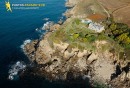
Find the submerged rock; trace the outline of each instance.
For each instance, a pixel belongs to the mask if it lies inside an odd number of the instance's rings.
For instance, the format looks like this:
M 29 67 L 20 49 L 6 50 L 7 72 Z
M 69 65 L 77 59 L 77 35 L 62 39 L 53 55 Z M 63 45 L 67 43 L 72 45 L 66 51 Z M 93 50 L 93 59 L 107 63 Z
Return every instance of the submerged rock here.
M 13 65 L 12 65 L 8 73 L 9 73 L 8 79 L 12 80 L 16 80 L 20 77 L 18 75 L 20 71 L 23 71 L 26 67 L 26 65 L 22 62 L 18 61 Z

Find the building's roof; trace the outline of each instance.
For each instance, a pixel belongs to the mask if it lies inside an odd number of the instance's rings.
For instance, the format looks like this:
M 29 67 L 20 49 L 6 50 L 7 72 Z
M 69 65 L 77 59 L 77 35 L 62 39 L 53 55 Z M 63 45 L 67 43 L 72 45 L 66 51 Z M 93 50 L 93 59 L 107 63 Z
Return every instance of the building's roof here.
M 97 23 L 90 23 L 88 28 L 94 30 L 98 32 L 100 32 L 104 30 L 104 26 L 101 25 Z

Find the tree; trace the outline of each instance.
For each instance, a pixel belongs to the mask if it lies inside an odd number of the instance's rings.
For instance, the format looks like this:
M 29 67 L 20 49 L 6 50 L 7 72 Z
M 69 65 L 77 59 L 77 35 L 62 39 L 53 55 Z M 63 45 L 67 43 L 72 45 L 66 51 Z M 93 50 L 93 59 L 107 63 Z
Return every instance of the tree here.
M 116 38 L 118 42 L 126 44 L 129 44 L 130 43 L 130 39 L 128 35 L 130 33 L 124 33 L 120 35 Z
M 116 30 L 117 26 L 115 23 L 113 23 L 110 25 L 110 29 L 113 31 Z
M 125 44 L 130 44 L 130 38 L 128 36 L 124 41 Z
M 73 38 L 76 39 L 80 36 L 78 35 L 80 34 L 76 33 L 74 35 L 73 33 Z
M 121 23 L 116 23 L 117 27 L 117 29 L 128 29 L 129 28 L 127 24 Z

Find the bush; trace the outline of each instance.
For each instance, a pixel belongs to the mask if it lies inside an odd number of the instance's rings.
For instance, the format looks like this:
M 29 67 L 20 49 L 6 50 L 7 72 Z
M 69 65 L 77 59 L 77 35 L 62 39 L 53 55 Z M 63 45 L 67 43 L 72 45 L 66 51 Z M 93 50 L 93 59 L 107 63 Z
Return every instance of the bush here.
M 98 36 L 98 40 L 106 40 L 107 38 L 108 37 L 102 34 L 99 34 Z
M 76 33 L 74 35 L 73 33 L 73 38 L 76 39 L 80 36 L 78 35 L 80 34 Z
M 75 19 L 75 23 L 78 25 L 79 25 L 81 21 L 79 19 Z
M 87 38 L 89 42 L 94 42 L 96 39 L 97 38 L 93 35 L 92 35 L 88 37 Z

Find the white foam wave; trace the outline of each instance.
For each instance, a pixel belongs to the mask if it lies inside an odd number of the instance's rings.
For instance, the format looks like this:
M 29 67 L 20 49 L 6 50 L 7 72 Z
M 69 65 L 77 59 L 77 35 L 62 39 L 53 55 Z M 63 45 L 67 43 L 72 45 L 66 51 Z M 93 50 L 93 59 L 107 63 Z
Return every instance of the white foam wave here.
M 26 39 L 20 47 L 23 49 L 24 49 L 24 46 L 32 41 L 29 39 L 27 39 L 27 41 Z
M 34 30 L 38 31 L 40 29 L 37 28 Z
M 8 73 L 9 73 L 8 79 L 13 80 L 15 80 L 16 77 L 18 77 L 18 73 L 21 71 L 23 71 L 26 67 L 26 66 L 23 62 L 19 61 L 18 61 L 13 65 L 12 65 Z
M 50 28 L 54 23 L 51 21 L 47 21 L 49 22 L 44 23 L 42 27 L 40 28 L 36 28 L 35 31 L 39 33 L 40 38 L 41 38 L 47 33 Z
M 49 21 L 44 24 L 43 25 L 42 30 L 48 30 L 54 23 L 51 21 Z
M 85 75 L 81 77 L 83 78 L 81 79 L 85 80 L 87 78 L 91 79 L 89 78 L 92 78 L 88 75 Z
M 51 18 L 45 18 L 42 20 L 47 21 Z

